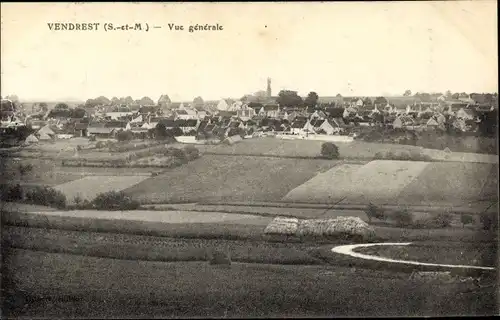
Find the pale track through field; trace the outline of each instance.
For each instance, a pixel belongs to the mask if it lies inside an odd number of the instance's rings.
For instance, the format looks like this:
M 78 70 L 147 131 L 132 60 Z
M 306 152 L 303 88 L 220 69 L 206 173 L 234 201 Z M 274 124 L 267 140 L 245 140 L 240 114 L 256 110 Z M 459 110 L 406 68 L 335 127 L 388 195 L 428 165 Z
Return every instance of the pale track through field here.
M 459 265 L 439 264 L 405 260 L 399 260 L 376 256 L 369 255 L 356 252 L 353 251 L 354 249 L 375 246 L 404 246 L 412 244 L 410 243 L 371 243 L 369 244 L 365 244 L 343 245 L 332 248 L 332 252 L 345 255 L 352 257 L 357 258 L 368 260 L 404 264 L 413 265 L 428 266 L 441 267 L 452 268 L 471 269 L 488 270 L 497 270 L 493 267 Z

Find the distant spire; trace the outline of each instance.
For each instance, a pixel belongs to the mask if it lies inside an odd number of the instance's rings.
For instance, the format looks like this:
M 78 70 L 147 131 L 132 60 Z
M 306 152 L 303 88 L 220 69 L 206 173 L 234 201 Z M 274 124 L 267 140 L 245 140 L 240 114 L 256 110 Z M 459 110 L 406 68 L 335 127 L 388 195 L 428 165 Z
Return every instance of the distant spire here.
M 269 78 L 267 78 L 267 89 L 266 94 L 267 92 L 267 97 L 271 97 L 272 95 L 271 83 L 271 79 Z

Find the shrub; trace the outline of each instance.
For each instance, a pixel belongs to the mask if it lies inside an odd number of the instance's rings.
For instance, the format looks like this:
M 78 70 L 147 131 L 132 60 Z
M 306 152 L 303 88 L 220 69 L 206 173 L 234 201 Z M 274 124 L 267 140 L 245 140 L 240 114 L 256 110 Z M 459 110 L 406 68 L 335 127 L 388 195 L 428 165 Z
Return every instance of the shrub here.
M 181 163 L 186 163 L 188 160 L 186 153 L 183 150 L 175 148 L 172 148 L 171 150 L 171 154 L 174 158 L 178 159 Z
M 385 157 L 384 158 L 388 160 L 394 160 L 396 156 L 395 155 L 393 152 L 389 151 L 385 153 Z
M 21 176 L 25 176 L 27 174 L 32 172 L 33 170 L 33 166 L 32 164 L 28 164 L 24 165 L 23 164 L 19 164 L 18 170 Z
M 123 192 L 110 191 L 105 193 L 98 194 L 96 198 L 92 202 L 92 207 L 99 210 L 134 210 L 139 208 L 140 204 L 138 201 L 134 200 L 129 197 Z
M 386 218 L 384 209 L 377 206 L 372 203 L 369 203 L 369 204 L 365 210 L 366 215 L 367 214 L 369 221 L 370 223 L 373 217 L 374 218 L 382 220 Z
M 398 157 L 398 160 L 408 161 L 410 160 L 414 160 L 416 159 L 412 159 L 410 153 L 406 152 L 401 152 Z
M 376 154 L 375 152 L 374 159 L 376 160 L 380 160 L 384 159 L 384 157 L 383 153 L 379 152 L 377 152 Z
M 452 213 L 448 212 L 442 212 L 440 213 L 432 219 L 436 226 L 437 227 L 442 228 L 449 227 L 453 218 L 453 217 Z
M 23 198 L 23 191 L 20 185 L 16 184 L 17 185 L 2 185 L 0 189 L 0 200 L 5 201 L 15 201 L 22 200 Z
M 99 141 L 97 142 L 95 147 L 98 149 L 101 149 L 106 147 L 106 142 L 102 141 Z
M 460 218 L 461 222 L 464 228 L 466 224 L 473 224 L 474 222 L 474 220 L 472 216 L 468 214 L 462 214 Z
M 199 158 L 199 150 L 193 146 L 186 146 L 184 149 L 184 150 L 187 160 L 191 161 L 192 160 Z
M 132 132 L 127 130 L 125 131 L 121 131 L 116 134 L 116 139 L 121 142 L 124 141 L 128 141 L 133 140 L 134 136 Z
M 209 263 L 212 265 L 231 265 L 231 259 L 228 251 L 227 253 L 217 250 L 212 251 L 214 252 L 209 252 L 208 255 Z
M 66 207 L 66 196 L 61 192 L 50 187 L 46 187 L 36 186 L 34 189 L 27 192 L 26 197 L 27 201 L 33 204 L 43 205 L 48 206 L 55 207 L 61 209 Z
M 339 151 L 337 146 L 333 143 L 329 142 L 326 142 L 322 144 L 321 151 L 321 155 L 326 158 L 329 159 L 338 159 L 339 157 Z
M 395 221 L 398 226 L 403 226 L 401 227 L 407 226 L 411 224 L 413 220 L 413 217 L 409 210 L 405 208 L 405 209 L 395 211 L 392 216 L 393 220 Z
M 83 200 L 83 199 L 78 193 L 78 195 L 74 197 L 73 202 L 74 202 L 76 206 L 80 206 L 82 204 Z
M 494 230 L 498 229 L 498 214 L 494 212 L 489 212 L 485 213 L 482 213 L 480 217 L 480 221 L 482 225 L 484 230 Z
M 92 135 L 89 137 L 89 141 L 93 142 L 97 140 L 95 139 L 97 139 L 95 135 Z

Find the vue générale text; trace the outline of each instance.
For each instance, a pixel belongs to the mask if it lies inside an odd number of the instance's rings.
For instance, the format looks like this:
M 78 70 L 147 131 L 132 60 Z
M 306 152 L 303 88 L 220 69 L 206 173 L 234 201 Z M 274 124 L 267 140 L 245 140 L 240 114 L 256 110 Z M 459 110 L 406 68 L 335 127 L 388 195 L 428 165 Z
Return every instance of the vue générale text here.
M 88 23 L 52 22 L 47 24 L 49 30 L 54 31 L 97 31 L 102 30 L 106 31 L 117 30 L 127 30 L 149 31 L 149 23 L 137 23 L 120 25 L 109 23 L 104 23 L 104 24 L 96 22 Z M 187 26 L 180 24 L 168 23 L 165 29 L 169 31 L 187 31 L 191 33 L 207 31 L 224 31 L 224 26 L 218 23 L 214 24 L 195 24 Z M 160 26 L 153 26 L 154 29 L 163 28 Z

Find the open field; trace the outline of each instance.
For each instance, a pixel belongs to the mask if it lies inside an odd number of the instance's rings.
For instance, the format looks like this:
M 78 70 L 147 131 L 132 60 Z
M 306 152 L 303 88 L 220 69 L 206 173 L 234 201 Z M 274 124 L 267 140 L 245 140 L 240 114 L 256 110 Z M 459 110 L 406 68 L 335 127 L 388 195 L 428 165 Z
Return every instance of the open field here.
M 272 137 L 264 137 L 260 138 L 247 139 L 233 145 L 202 146 L 201 152 L 213 154 L 242 155 L 262 155 L 292 157 L 301 157 L 312 158 L 320 156 L 320 152 L 323 141 L 305 140 L 283 140 Z M 426 149 L 417 146 L 383 143 L 372 143 L 356 140 L 349 143 L 335 143 L 339 148 L 340 157 L 346 159 L 363 159 L 372 160 L 376 153 L 380 153 L 385 154 L 389 152 L 396 154 L 403 152 L 418 152 L 429 155 L 433 159 L 439 161 L 453 161 L 498 163 L 498 157 L 494 155 L 467 153 L 453 153 L 448 155 L 441 150 Z
M 63 254 L 55 254 L 25 250 L 12 250 L 4 258 L 4 267 L 9 276 L 9 303 L 3 313 L 11 316 L 46 317 L 190 317 L 333 316 L 391 316 L 471 314 L 492 313 L 491 296 L 484 293 L 469 294 L 465 297 L 456 294 L 460 292 L 460 286 L 414 282 L 409 282 L 406 277 L 381 271 L 353 271 L 349 269 L 329 266 L 292 266 L 243 264 L 235 263 L 229 268 L 211 266 L 204 262 L 177 262 L 171 263 L 107 259 Z
M 267 201 L 278 200 L 290 190 L 308 180 L 318 173 L 329 169 L 339 162 L 328 160 L 313 160 L 268 158 L 245 156 L 233 157 L 214 155 L 205 155 L 200 158 L 180 167 L 172 169 L 127 189 L 126 193 L 139 200 L 148 203 L 157 203 L 214 200 L 221 201 L 227 200 L 236 201 Z
M 205 146 L 206 150 L 202 150 L 207 153 L 222 154 L 249 155 L 263 155 L 293 157 L 307 157 L 312 158 L 320 156 L 321 146 L 325 141 L 303 140 L 283 140 L 272 137 L 263 137 L 261 138 L 247 139 L 232 145 L 227 145 L 223 144 L 214 146 Z M 387 144 L 374 144 L 358 141 L 354 141 L 349 143 L 335 143 L 339 148 L 340 156 L 346 158 L 355 158 L 372 159 L 376 152 L 384 152 L 388 151 L 397 152 L 415 150 L 420 150 L 421 148 L 410 146 Z
M 148 176 L 90 176 L 58 185 L 53 188 L 62 192 L 66 197 L 67 201 L 71 204 L 74 198 L 78 196 L 83 200 L 93 200 L 98 194 L 113 191 L 120 191 L 148 179 Z
M 423 205 L 449 203 L 457 206 L 480 200 L 495 200 L 494 191 L 494 182 L 498 180 L 497 175 L 493 174 L 493 170 L 498 170 L 496 165 L 473 163 L 437 163 L 381 160 L 371 162 L 363 166 L 359 165 L 341 165 L 321 174 L 292 190 L 284 197 L 282 201 L 313 203 L 333 203 L 337 202 L 341 204 L 372 202 L 382 204 Z
M 492 195 L 494 191 L 492 190 L 493 184 L 489 180 L 497 180 L 497 176 L 491 174 L 493 170 L 498 170 L 498 165 L 463 163 L 430 163 L 421 174 L 404 188 L 394 200 L 394 203 L 425 203 L 442 202 L 447 201 L 451 203 L 462 203 L 482 199 Z M 490 197 L 491 200 L 498 200 L 498 196 Z
M 2 221 L 3 225 L 68 230 L 84 230 L 95 232 L 108 232 L 177 238 L 231 239 L 254 240 L 273 239 L 264 234 L 265 227 L 270 223 L 273 218 L 246 214 L 226 214 L 214 212 L 166 211 L 106 211 L 78 210 L 68 211 L 48 210 L 42 211 L 38 210 L 25 212 L 21 211 L 2 212 Z M 391 226 L 381 226 L 373 225 L 377 238 L 381 241 L 424 241 L 428 240 L 441 241 L 474 242 L 482 242 L 481 237 L 482 231 L 475 228 L 468 228 L 456 227 L 440 229 L 410 229 Z M 289 241 L 301 241 L 301 239 L 288 238 Z M 330 242 L 327 238 L 323 240 Z

